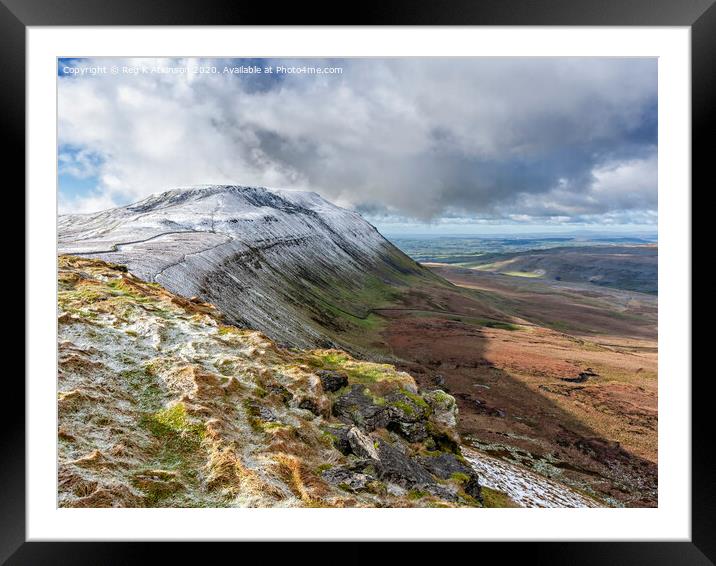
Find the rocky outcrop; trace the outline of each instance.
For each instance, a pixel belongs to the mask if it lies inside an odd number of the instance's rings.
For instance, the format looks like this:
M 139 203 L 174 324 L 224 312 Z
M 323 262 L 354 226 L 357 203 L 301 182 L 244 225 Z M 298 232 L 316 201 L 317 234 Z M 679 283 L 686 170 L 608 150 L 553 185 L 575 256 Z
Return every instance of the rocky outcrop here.
M 329 481 L 352 485 L 381 481 L 391 486 L 432 494 L 451 501 L 458 501 L 461 493 L 477 501 L 481 500 L 480 487 L 477 475 L 459 455 L 454 428 L 456 421 L 457 409 L 454 398 L 441 391 L 434 391 L 421 395 L 403 388 L 396 388 L 381 396 L 365 384 L 354 384 L 334 397 L 332 414 L 348 425 L 339 432 L 334 429 L 335 439 L 334 444 L 345 454 L 356 457 L 347 465 L 324 473 L 323 477 Z M 445 481 L 452 481 L 451 488 L 444 485 Z
M 480 489 L 476 475 L 464 465 L 453 426 L 456 411 L 454 399 L 442 392 L 420 393 L 412 377 L 390 365 L 361 361 L 340 350 L 303 350 L 281 347 L 261 333 L 225 324 L 213 305 L 175 295 L 155 283 L 143 281 L 118 266 L 94 259 L 60 256 L 58 281 L 59 383 L 58 412 L 59 505 L 64 507 L 323 506 L 480 506 Z
M 379 404 L 373 397 L 368 389 L 359 384 L 354 384 L 347 393 L 338 397 L 333 404 L 333 414 L 343 422 L 355 424 L 362 429 L 370 432 L 379 428 L 383 428 L 387 426 L 389 422 L 390 416 L 388 409 L 384 404 Z
M 451 478 L 461 480 L 464 491 L 474 497 L 479 499 L 481 496 L 481 489 L 478 476 L 474 470 L 463 458 L 451 453 L 442 452 L 435 455 L 420 458 L 420 463 L 431 473 L 438 478 L 445 479 Z
M 375 441 L 369 436 L 356 427 L 351 427 L 347 434 L 347 438 L 351 452 L 360 458 L 366 458 L 377 461 L 380 460 Z
M 348 385 L 348 379 L 346 375 L 337 371 L 325 370 L 318 370 L 316 373 L 320 380 L 324 391 L 329 392 L 334 392 Z

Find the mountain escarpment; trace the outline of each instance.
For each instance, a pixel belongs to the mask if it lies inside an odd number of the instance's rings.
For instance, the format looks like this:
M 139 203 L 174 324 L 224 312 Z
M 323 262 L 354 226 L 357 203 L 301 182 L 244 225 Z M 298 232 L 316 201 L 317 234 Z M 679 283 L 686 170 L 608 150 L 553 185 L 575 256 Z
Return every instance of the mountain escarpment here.
M 311 192 L 232 186 L 206 186 L 173 190 L 150 197 L 135 204 L 88 215 L 64 215 L 59 218 L 58 252 L 102 259 L 127 266 L 130 272 L 145 280 L 161 284 L 170 291 L 186 297 L 197 297 L 216 306 L 230 323 L 260 330 L 276 341 L 300 347 L 337 346 L 355 350 L 362 332 L 374 328 L 379 322 L 372 310 L 390 302 L 401 289 L 417 280 L 440 280 L 403 254 L 356 213 L 337 207 Z

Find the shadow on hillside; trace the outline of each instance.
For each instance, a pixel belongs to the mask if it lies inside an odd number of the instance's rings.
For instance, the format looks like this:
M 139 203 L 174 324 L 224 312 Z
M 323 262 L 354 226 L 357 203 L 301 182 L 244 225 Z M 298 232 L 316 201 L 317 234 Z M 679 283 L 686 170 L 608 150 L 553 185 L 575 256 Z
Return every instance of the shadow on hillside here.
M 439 297 L 413 294 L 402 308 L 382 311 L 381 315 L 389 321 L 383 337 L 404 370 L 412 374 L 423 389 L 442 388 L 456 397 L 460 412 L 459 428 L 465 440 L 477 448 L 532 468 L 536 471 L 598 496 L 608 502 L 617 501 L 626 506 L 648 507 L 657 505 L 657 465 L 627 451 L 616 442 L 602 436 L 587 424 L 578 420 L 551 400 L 490 363 L 485 357 L 488 340 L 483 331 L 485 319 L 495 312 L 478 313 L 480 306 L 462 294 L 445 291 Z M 544 384 L 558 384 L 568 396 L 574 384 L 566 384 L 557 377 L 544 376 Z

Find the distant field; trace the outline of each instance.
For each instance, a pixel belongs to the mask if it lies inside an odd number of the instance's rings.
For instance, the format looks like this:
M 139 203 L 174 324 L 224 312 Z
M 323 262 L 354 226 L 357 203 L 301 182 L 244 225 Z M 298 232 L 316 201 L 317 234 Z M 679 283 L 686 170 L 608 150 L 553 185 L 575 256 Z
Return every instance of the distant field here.
M 399 366 L 414 376 L 422 388 L 439 387 L 456 397 L 460 413 L 459 429 L 468 445 L 508 462 L 520 465 L 591 495 L 609 505 L 648 506 L 657 505 L 657 297 L 652 294 L 532 277 L 513 277 L 453 265 L 425 263 L 435 273 L 455 286 L 413 286 L 392 305 L 373 311 L 384 320 L 379 332 Z
M 432 271 L 456 285 L 479 292 L 482 301 L 504 312 L 538 325 L 565 332 L 584 335 L 606 335 L 645 339 L 656 339 L 657 309 L 657 297 L 652 294 L 606 287 L 597 287 L 587 283 L 560 281 L 533 276 L 505 276 L 499 273 L 435 263 L 425 263 Z
M 395 243 L 414 259 L 426 264 L 444 264 L 462 267 L 514 277 L 593 284 L 599 286 L 654 294 L 658 293 L 658 246 L 645 238 L 625 238 L 580 240 L 575 238 L 550 238 L 502 239 L 457 238 L 411 239 L 394 238 Z
M 479 270 L 513 276 L 539 278 L 560 281 L 590 283 L 596 285 L 655 294 L 657 290 L 657 276 L 658 250 L 656 245 L 611 246 L 572 247 L 568 248 L 561 247 L 542 250 L 483 256 L 483 261 L 476 261 L 466 266 Z
M 422 387 L 440 387 L 456 397 L 460 412 L 459 429 L 468 444 L 505 462 L 518 465 L 589 494 L 608 505 L 653 506 L 657 504 L 657 436 L 658 367 L 656 269 L 658 249 L 654 242 L 636 239 L 514 238 L 435 238 L 395 239 L 396 245 L 454 286 L 414 287 L 391 307 L 373 311 L 383 319 L 381 334 L 393 355 L 404 362 L 401 367 L 416 377 Z
M 656 235 L 640 237 L 586 237 L 564 236 L 534 237 L 503 237 L 455 236 L 417 236 L 413 237 L 399 236 L 389 237 L 390 240 L 408 255 L 419 262 L 438 262 L 454 264 L 468 263 L 480 258 L 484 260 L 490 254 L 502 254 L 559 248 L 614 245 L 624 246 L 656 244 Z

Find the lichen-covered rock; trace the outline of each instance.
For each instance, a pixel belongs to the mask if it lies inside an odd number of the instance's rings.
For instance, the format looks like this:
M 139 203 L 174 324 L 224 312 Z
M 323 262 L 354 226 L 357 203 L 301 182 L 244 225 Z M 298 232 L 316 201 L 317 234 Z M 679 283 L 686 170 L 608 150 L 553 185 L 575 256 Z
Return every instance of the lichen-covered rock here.
M 426 423 L 431 411 L 429 405 L 420 395 L 402 390 L 397 390 L 385 396 L 385 402 L 388 407 L 390 421 L 387 427 L 399 433 L 410 442 L 422 442 L 428 438 Z
M 376 446 L 376 442 L 370 437 L 355 426 L 350 428 L 347 434 L 347 438 L 352 451 L 356 456 L 373 460 L 378 460 L 379 458 L 378 452 Z
M 455 398 L 441 390 L 435 390 L 423 394 L 423 398 L 431 408 L 432 412 L 431 418 L 435 422 L 444 426 L 453 428 L 457 426 L 457 422 L 458 410 Z
M 324 391 L 329 392 L 335 392 L 348 385 L 348 377 L 343 373 L 332 370 L 318 370 L 316 373 L 320 380 Z
M 482 495 L 482 491 L 479 479 L 476 473 L 469 474 L 468 480 L 463 484 L 463 488 L 466 493 L 471 496 L 478 501 L 481 502 L 483 501 Z
M 397 421 L 390 424 L 391 429 L 396 431 L 409 442 L 414 443 L 422 442 L 428 439 L 427 425 L 423 422 L 405 422 Z
M 471 466 L 460 459 L 455 454 L 449 453 L 441 452 L 432 456 L 428 456 L 419 458 L 420 463 L 424 467 L 432 474 L 438 478 L 443 479 L 454 479 L 460 482 L 465 492 L 477 500 L 481 500 L 481 492 L 478 475 Z
M 340 424 L 334 424 L 330 423 L 322 427 L 323 432 L 330 438 L 332 445 L 344 455 L 352 454 L 352 449 L 348 439 L 348 432 L 351 427 Z
M 436 496 L 442 499 L 450 501 L 459 501 L 459 489 L 454 485 L 445 485 L 434 483 L 436 484 L 425 485 L 422 489 L 428 493 Z
M 469 473 L 473 470 L 469 466 L 458 460 L 456 456 L 450 453 L 441 452 L 431 456 L 427 456 L 419 458 L 420 463 L 435 476 L 442 479 L 449 479 L 453 474 L 460 473 Z
M 366 490 L 371 482 L 376 481 L 376 478 L 368 474 L 344 467 L 332 468 L 322 472 L 321 477 L 330 483 L 348 491 L 359 491 Z
M 304 398 L 299 401 L 297 406 L 302 409 L 307 410 L 316 415 L 320 415 L 321 413 L 318 403 L 314 399 L 310 398 Z
M 404 487 L 412 487 L 418 485 L 427 485 L 435 483 L 435 480 L 428 471 L 417 462 L 388 443 L 382 440 L 378 440 L 378 461 L 375 465 L 379 478 L 384 481 L 394 483 Z
M 430 413 L 430 408 L 425 399 L 419 395 L 411 393 L 401 390 L 397 390 L 385 396 L 385 401 L 389 409 L 391 421 L 397 422 L 412 423 L 423 421 L 427 418 Z
M 344 422 L 354 424 L 365 431 L 370 432 L 378 428 L 382 428 L 387 426 L 390 420 L 390 415 L 387 407 L 383 404 L 379 404 L 371 395 L 368 389 L 360 385 L 354 384 L 349 391 L 335 400 L 332 409 L 334 415 Z

